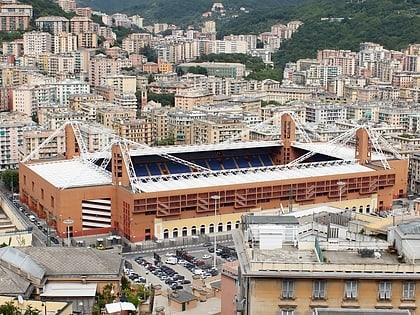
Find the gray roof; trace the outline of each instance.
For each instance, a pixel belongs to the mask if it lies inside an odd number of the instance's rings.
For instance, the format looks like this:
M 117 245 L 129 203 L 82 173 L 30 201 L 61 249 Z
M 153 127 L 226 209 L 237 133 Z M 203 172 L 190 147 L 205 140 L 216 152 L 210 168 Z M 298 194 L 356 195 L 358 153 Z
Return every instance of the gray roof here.
M 275 216 L 255 215 L 246 215 L 242 217 L 245 224 L 280 224 L 287 225 L 294 224 L 298 225 L 299 223 L 296 217 L 291 215 L 287 216 Z
M 92 248 L 80 248 L 58 247 L 26 247 L 19 249 L 23 252 L 28 255 L 39 265 L 46 269 L 46 276 L 50 277 L 68 275 L 68 276 L 83 275 L 94 275 L 99 277 L 114 276 L 119 275 L 122 269 L 122 259 L 120 255 Z
M 0 248 L 0 261 L 7 263 L 22 271 L 23 274 L 29 274 L 33 277 L 42 280 L 44 276 L 46 270 L 41 266 L 34 261 L 31 257 L 24 252 L 21 251 L 22 248 L 16 248 L 7 246 L 7 247 Z
M 420 220 L 416 220 L 401 224 L 398 227 L 404 235 L 405 234 L 415 234 L 420 235 Z
M 217 281 L 210 283 L 210 285 L 212 288 L 221 289 L 221 281 Z
M 16 296 L 21 295 L 26 298 L 31 294 L 30 287 L 31 289 L 31 282 L 2 266 L 0 266 L 0 295 L 11 296 Z
M 177 302 L 178 303 L 182 303 L 195 300 L 198 298 L 196 296 L 186 291 L 176 291 L 178 292 L 174 292 L 168 296 L 168 298 Z

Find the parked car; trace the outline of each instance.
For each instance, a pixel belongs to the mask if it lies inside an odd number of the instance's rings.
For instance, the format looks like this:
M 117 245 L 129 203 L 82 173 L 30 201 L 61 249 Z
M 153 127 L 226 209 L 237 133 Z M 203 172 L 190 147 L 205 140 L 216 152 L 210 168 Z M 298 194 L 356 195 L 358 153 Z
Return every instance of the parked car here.
M 212 256 L 208 254 L 205 254 L 201 257 L 204 259 L 210 259 Z

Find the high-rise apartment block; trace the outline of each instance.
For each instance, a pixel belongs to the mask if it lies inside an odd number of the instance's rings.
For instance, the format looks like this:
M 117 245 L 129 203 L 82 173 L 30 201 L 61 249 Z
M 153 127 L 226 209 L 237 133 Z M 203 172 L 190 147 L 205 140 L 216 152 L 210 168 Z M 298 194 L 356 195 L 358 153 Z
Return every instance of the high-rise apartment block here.
M 64 32 L 68 33 L 70 29 L 70 22 L 67 18 L 59 16 L 43 16 L 35 20 L 35 23 L 38 30 L 44 32 L 48 32 L 52 34 L 53 35 L 58 35 Z
M 24 43 L 24 54 L 30 56 L 34 56 L 51 53 L 52 51 L 52 34 L 45 32 L 38 32 L 34 31 L 32 32 L 28 32 L 24 33 L 23 37 Z

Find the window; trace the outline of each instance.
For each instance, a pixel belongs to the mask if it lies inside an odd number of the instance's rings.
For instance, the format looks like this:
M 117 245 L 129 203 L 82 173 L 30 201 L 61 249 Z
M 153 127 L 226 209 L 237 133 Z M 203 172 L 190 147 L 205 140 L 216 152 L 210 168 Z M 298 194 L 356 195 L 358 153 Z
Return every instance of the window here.
M 218 232 L 223 232 L 223 223 L 218 223 Z
M 227 231 L 230 231 L 232 228 L 232 223 L 229 221 L 228 220 L 226 227 Z
M 169 231 L 170 230 L 166 229 L 164 231 L 164 239 L 168 239 L 169 237 Z
M 413 281 L 405 281 L 403 284 L 403 294 L 402 299 L 405 300 L 414 300 L 415 298 L 415 282 Z
M 280 310 L 282 311 L 278 311 L 276 315 L 296 315 L 297 313 L 293 310 Z
M 357 299 L 357 281 L 355 280 L 350 280 L 345 282 L 345 298 L 348 299 Z
M 326 295 L 326 281 L 324 280 L 314 280 L 313 285 L 313 298 L 316 299 L 324 299 Z
M 174 228 L 172 234 L 173 234 L 173 238 L 179 237 L 178 236 L 178 228 Z
M 379 299 L 382 300 L 389 300 L 391 297 L 391 282 L 389 281 L 381 281 L 379 284 Z
M 294 280 L 283 280 L 282 285 L 282 298 L 289 299 L 294 298 Z

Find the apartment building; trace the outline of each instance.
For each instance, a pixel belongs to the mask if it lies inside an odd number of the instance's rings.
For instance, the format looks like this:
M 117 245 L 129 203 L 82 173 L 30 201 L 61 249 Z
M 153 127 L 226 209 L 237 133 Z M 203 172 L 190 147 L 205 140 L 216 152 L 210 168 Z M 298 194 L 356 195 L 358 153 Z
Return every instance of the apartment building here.
M 230 41 L 222 40 L 212 40 L 214 41 L 209 41 L 208 46 L 209 44 L 209 53 L 218 54 L 246 54 L 248 50 L 248 43 L 245 41 L 234 40 Z
M 303 87 L 282 87 L 278 88 L 274 88 L 266 90 L 266 96 L 263 97 L 263 100 L 271 101 L 275 101 L 283 104 L 292 101 L 300 101 L 307 100 L 313 97 L 314 93 L 314 89 Z
M 207 116 L 208 115 L 200 111 L 187 111 L 174 109 L 167 113 L 167 135 L 175 140 L 175 144 L 191 144 L 196 143 L 194 139 L 193 127 L 193 123 L 195 120 L 206 119 Z
M 105 83 L 105 76 L 120 74 L 121 68 L 131 67 L 131 61 L 126 58 L 115 58 L 117 59 L 108 58 L 103 55 L 96 55 L 95 57 L 91 58 L 90 62 L 89 73 L 89 82 L 92 86 L 96 86 L 101 85 Z
M 75 74 L 79 72 L 76 66 L 76 61 L 75 57 L 67 55 L 60 55 L 56 54 L 58 55 L 53 55 L 49 56 L 48 61 L 48 66 L 47 71 L 49 76 L 54 77 L 58 80 L 64 80 L 74 78 Z
M 113 103 L 118 106 L 120 106 L 124 108 L 128 108 L 137 109 L 138 107 L 138 101 L 136 97 L 135 93 L 127 92 L 116 92 L 113 99 Z
M 69 79 L 49 84 L 56 89 L 56 103 L 67 106 L 69 105 L 68 97 L 72 94 L 90 94 L 90 87 L 88 83 L 77 80 L 72 80 Z
M 119 74 L 112 74 L 114 75 L 110 75 L 104 76 L 104 81 L 105 85 L 113 87 L 119 92 L 128 93 L 135 93 L 136 91 L 136 76 L 127 75 Z
M 319 124 L 326 125 L 335 125 L 335 122 L 345 120 L 347 116 L 347 108 L 341 104 L 323 104 L 305 103 L 306 113 L 306 122 Z
M 31 18 L 27 13 L 21 12 L 0 12 L 0 31 L 8 31 L 25 30 L 29 27 Z
M 152 39 L 152 34 L 148 33 L 135 33 L 131 34 L 122 40 L 122 49 L 129 53 L 139 53 L 141 48 L 145 46 L 150 44 Z
M 207 119 L 194 120 L 192 129 L 194 142 L 192 144 L 206 144 L 204 143 L 215 144 L 226 142 L 239 134 L 243 137 L 240 137 L 242 141 L 249 141 L 248 133 L 243 133 L 243 131 L 248 129 L 247 125 L 242 119 L 236 118 L 232 118 L 228 116 L 222 117 L 214 117 L 208 116 Z
M 76 7 L 74 11 L 77 14 L 75 15 L 91 18 L 92 16 L 92 9 L 89 7 Z
M 418 269 L 418 252 L 412 250 L 418 236 L 419 221 L 404 222 L 392 227 L 387 242 L 361 234 L 356 230 L 349 213 L 335 209 L 315 208 L 305 213 L 291 214 L 283 216 L 258 215 L 254 216 L 243 216 L 240 229 L 233 231 L 235 246 L 238 256 L 239 271 L 237 277 L 238 289 L 235 295 L 221 297 L 231 300 L 236 307 L 233 314 L 274 314 L 278 315 L 311 314 L 322 314 L 321 309 L 327 314 L 339 314 L 351 312 L 350 314 L 418 314 L 416 303 L 420 296 L 416 288 L 419 284 Z M 225 268 L 226 280 L 228 284 L 235 278 Z
M 118 138 L 118 137 L 112 129 L 104 127 L 103 125 L 95 122 L 91 122 L 80 127 L 80 135 L 86 145 L 86 150 L 89 152 L 96 152 L 101 151 L 105 147 Z
M 65 106 L 60 106 L 53 104 L 49 106 L 45 106 L 39 109 L 37 115 L 39 125 L 48 130 L 55 130 L 61 127 L 65 123 L 69 121 L 80 121 L 85 119 L 82 113 L 71 110 Z
M 136 15 L 134 15 L 130 17 L 131 22 L 139 28 L 143 28 L 143 24 L 144 18 L 140 17 L 142 16 Z
M 115 119 L 112 123 L 112 128 L 115 132 L 117 134 L 127 140 L 148 145 L 152 145 L 154 141 L 153 132 L 153 124 L 145 119 L 131 118 L 125 119 Z
M 85 113 L 85 117 L 92 121 L 95 121 L 112 130 L 114 121 L 117 121 L 135 119 L 137 114 L 136 109 L 132 108 L 128 108 L 122 107 L 114 104 L 108 103 L 96 104 L 86 103 L 82 103 L 81 111 Z
M 2 4 L 0 7 L 0 31 L 5 31 L 26 30 L 29 26 L 31 20 L 33 16 L 33 8 L 31 5 L 16 3 L 12 3 L 8 4 Z
M 16 58 L 21 57 L 23 54 L 24 53 L 23 48 L 24 47 L 23 43 L 23 39 L 16 39 L 16 40 L 9 42 L 3 42 L 2 47 L 3 51 L 3 55 L 9 56 L 7 55 L 13 55 L 15 59 Z
M 223 40 L 226 41 L 235 41 L 246 42 L 248 51 L 255 49 L 256 49 L 257 45 L 257 35 L 247 34 L 242 34 L 240 35 L 227 35 L 223 37 Z
M 0 113 L 0 169 L 13 169 L 17 168 L 21 157 L 20 152 L 20 146 L 22 145 L 23 137 L 23 133 L 26 127 L 32 126 L 35 124 L 32 120 L 30 116 L 17 112 L 11 113 Z
M 32 153 L 34 158 L 47 159 L 55 158 L 64 156 L 65 150 L 65 140 L 63 131 L 56 133 L 56 136 L 49 142 L 45 144 L 40 148 L 41 144 L 49 138 L 55 131 L 50 129 L 48 130 L 43 129 L 39 128 L 33 128 L 29 130 L 25 130 L 23 133 L 22 150 L 22 155 L 25 157 Z
M 187 73 L 188 68 L 193 67 L 202 67 L 206 69 L 208 76 L 225 77 L 240 78 L 245 75 L 245 65 L 238 63 L 234 63 L 206 62 L 201 63 L 181 63 L 178 67 Z
M 31 117 L 37 114 L 38 110 L 43 107 L 47 106 L 55 102 L 56 98 L 56 90 L 54 87 L 45 85 L 29 86 L 31 85 L 22 85 L 15 88 L 11 91 L 12 104 L 11 109 L 18 112 L 23 113 Z
M 96 48 L 98 45 L 98 37 L 97 33 L 93 32 L 82 32 L 77 34 L 77 44 L 79 48 L 88 48 L 86 49 L 92 48 Z
M 47 32 L 53 35 L 59 35 L 64 32 L 69 34 L 70 28 L 70 22 L 67 18 L 60 16 L 44 16 L 36 19 L 35 22 L 37 29 L 42 32 Z
M 153 136 L 152 134 L 153 139 L 153 143 L 158 143 L 163 140 L 167 139 L 169 137 L 168 130 L 168 118 L 167 114 L 168 110 L 164 108 L 158 107 L 156 107 L 147 112 L 145 115 L 152 123 L 153 129 L 152 128 Z M 144 113 L 143 110 L 142 113 Z
M 8 65 L 4 64 L 0 66 L 0 85 L 4 87 L 11 86 L 18 86 L 23 84 L 24 82 L 25 73 L 25 69 L 21 67 L 16 67 L 12 65 Z
M 57 0 L 57 4 L 66 12 L 74 12 L 76 8 L 76 0 Z
M 74 34 L 70 33 L 63 32 L 61 33 L 53 36 L 53 53 L 56 54 L 69 52 L 76 51 L 78 48 L 78 36 Z
M 213 94 L 209 93 L 208 91 L 202 90 L 187 90 L 182 92 L 175 94 L 175 103 L 174 107 L 178 109 L 185 110 L 193 110 L 194 107 L 198 105 L 211 103 L 213 100 Z
M 76 16 L 70 19 L 70 32 L 75 34 L 88 33 L 93 32 L 95 28 L 95 26 L 91 19 L 87 17 L 81 16 Z
M 31 32 L 25 32 L 23 35 L 24 54 L 30 56 L 36 56 L 44 54 L 52 53 L 52 34 L 45 32 L 41 32 L 33 31 Z
M 73 110 L 77 112 L 80 109 L 81 103 L 87 102 L 94 103 L 99 103 L 104 101 L 103 97 L 97 94 L 71 94 L 73 95 L 69 95 L 68 100 L 69 105 L 68 107 Z

